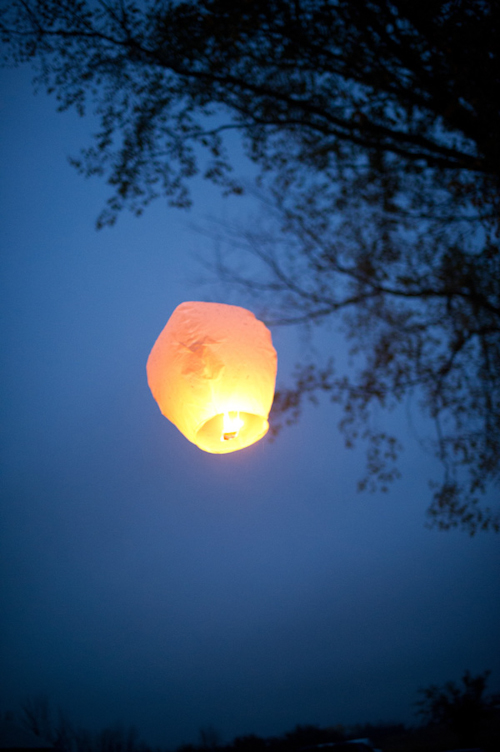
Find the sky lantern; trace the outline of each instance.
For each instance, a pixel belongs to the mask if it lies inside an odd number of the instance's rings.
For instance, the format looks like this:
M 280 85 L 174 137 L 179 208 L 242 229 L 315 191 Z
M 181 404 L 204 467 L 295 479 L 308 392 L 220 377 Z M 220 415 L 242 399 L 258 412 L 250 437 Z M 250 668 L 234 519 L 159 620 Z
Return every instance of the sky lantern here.
M 269 429 L 268 416 L 273 401 L 277 368 L 277 357 L 269 329 L 248 310 L 232 305 L 202 302 L 184 302 L 176 308 L 154 345 L 147 361 L 148 384 L 162 414 L 172 422 L 187 439 L 205 451 L 213 453 L 228 453 L 242 449 L 261 439 Z

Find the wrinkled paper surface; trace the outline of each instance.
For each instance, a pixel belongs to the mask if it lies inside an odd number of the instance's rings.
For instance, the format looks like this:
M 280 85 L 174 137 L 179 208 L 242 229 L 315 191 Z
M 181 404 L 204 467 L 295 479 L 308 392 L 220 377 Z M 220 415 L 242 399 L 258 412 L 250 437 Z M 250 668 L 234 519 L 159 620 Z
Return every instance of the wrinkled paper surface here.
M 277 368 L 277 355 L 273 346 L 270 330 L 247 309 L 224 304 L 199 302 L 184 302 L 176 308 L 157 340 L 150 354 L 147 364 L 148 383 L 162 413 L 194 444 L 200 428 L 213 417 L 231 411 L 249 413 L 267 418 L 273 401 Z M 208 451 L 232 451 L 231 447 L 217 448 Z

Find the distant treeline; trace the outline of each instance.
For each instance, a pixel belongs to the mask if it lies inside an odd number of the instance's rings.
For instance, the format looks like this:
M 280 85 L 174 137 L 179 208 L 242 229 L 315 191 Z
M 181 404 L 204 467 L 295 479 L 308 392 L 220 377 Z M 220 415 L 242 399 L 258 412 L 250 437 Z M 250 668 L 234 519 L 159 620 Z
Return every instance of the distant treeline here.
M 223 741 L 217 730 L 211 726 L 199 729 L 197 743 L 182 744 L 175 749 L 152 747 L 141 740 L 135 728 L 116 725 L 94 733 L 75 726 L 63 712 L 54 713 L 46 696 L 30 697 L 16 713 L 8 713 L 17 724 L 49 743 L 55 752 L 311 752 L 320 745 L 332 745 L 355 739 L 369 739 L 373 747 L 386 752 L 440 752 L 460 747 L 479 748 L 485 752 L 497 752 L 500 748 L 500 694 L 485 694 L 489 671 L 473 676 L 466 670 L 460 683 L 448 682 L 442 687 L 434 685 L 419 690 L 420 699 L 415 704 L 420 722 L 412 727 L 401 723 L 365 723 L 347 727 L 338 725 L 323 728 L 316 725 L 299 725 L 279 736 L 265 738 L 252 734 L 237 737 L 229 743 Z M 316 752 L 330 752 L 319 748 Z

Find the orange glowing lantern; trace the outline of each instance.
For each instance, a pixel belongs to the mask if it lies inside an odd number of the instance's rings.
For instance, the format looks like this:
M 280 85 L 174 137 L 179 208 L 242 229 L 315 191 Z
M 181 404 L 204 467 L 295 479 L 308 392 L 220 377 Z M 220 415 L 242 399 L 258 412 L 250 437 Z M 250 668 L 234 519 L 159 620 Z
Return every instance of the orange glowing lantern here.
M 147 372 L 150 389 L 162 412 L 188 439 L 202 450 L 213 453 L 228 453 L 242 449 L 256 442 L 266 434 L 269 426 L 267 418 L 273 401 L 277 366 L 277 354 L 272 344 L 271 333 L 250 311 L 240 307 L 224 304 L 200 302 L 184 302 L 176 308 L 154 345 L 147 362 Z

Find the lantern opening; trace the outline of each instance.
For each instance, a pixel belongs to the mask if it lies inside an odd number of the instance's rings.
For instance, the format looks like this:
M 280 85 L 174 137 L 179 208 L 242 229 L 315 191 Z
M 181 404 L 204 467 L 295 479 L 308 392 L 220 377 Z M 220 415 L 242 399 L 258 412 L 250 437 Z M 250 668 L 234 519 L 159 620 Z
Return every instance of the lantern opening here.
M 234 413 L 225 412 L 223 416 L 223 432 L 221 436 L 221 441 L 229 441 L 234 439 L 237 437 L 240 430 L 244 426 L 244 421 L 240 417 L 239 411 Z
M 249 446 L 260 439 L 267 433 L 269 426 L 267 419 L 263 416 L 244 412 L 230 411 L 229 420 L 239 420 L 239 425 L 230 425 L 231 430 L 226 430 L 227 413 L 220 413 L 206 421 L 199 429 L 196 434 L 195 441 L 199 448 L 212 453 L 229 453 Z

